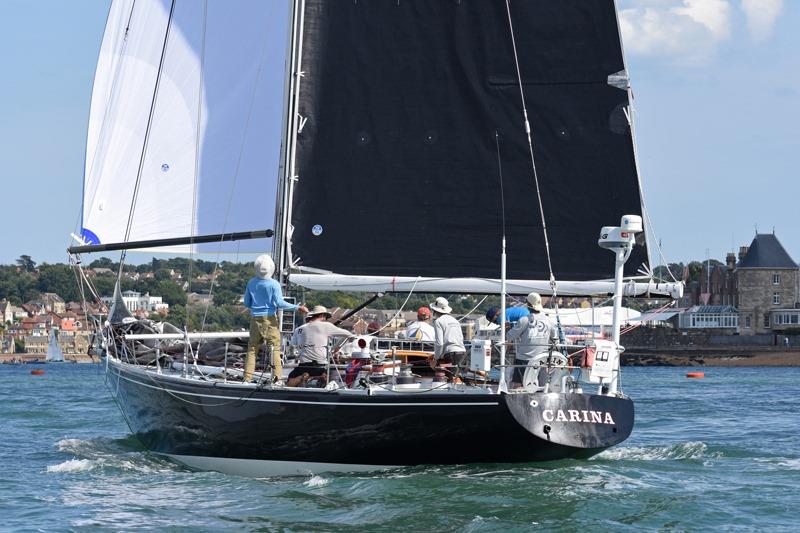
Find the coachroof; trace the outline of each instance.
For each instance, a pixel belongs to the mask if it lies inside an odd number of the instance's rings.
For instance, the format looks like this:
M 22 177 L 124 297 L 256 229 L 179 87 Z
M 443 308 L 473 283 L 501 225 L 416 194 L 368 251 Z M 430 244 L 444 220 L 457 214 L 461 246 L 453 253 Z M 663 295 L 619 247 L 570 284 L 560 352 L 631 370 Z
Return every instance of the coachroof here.
M 792 259 L 783 247 L 774 234 L 757 234 L 753 240 L 745 256 L 739 263 L 738 268 L 762 268 L 797 269 L 798 265 Z

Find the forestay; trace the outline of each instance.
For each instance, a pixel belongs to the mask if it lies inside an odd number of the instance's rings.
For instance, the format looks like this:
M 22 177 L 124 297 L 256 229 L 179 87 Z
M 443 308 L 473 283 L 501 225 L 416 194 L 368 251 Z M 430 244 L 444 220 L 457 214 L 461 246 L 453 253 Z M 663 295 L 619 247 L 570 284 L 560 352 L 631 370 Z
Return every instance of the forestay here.
M 549 280 L 542 230 L 525 130 L 505 0 L 428 1 L 424 0 L 336 2 L 304 0 L 299 110 L 301 129 L 297 137 L 297 182 L 293 193 L 291 249 L 294 261 L 301 265 L 347 275 L 499 278 L 501 218 L 495 132 L 499 132 L 500 152 L 504 175 L 509 278 Z M 510 2 L 523 87 L 533 133 L 533 145 L 550 239 L 554 273 L 558 280 L 594 280 L 612 278 L 613 259 L 596 245 L 600 227 L 617 223 L 621 215 L 643 213 L 631 130 L 628 89 L 614 0 L 528 0 Z M 637 246 L 625 272 L 631 276 L 647 263 L 646 246 Z
M 99 57 L 92 96 L 86 154 L 81 236 L 88 243 L 113 243 L 262 229 L 272 224 L 281 142 L 281 118 L 283 111 L 286 28 L 289 15 L 287 3 L 240 0 L 236 2 L 198 2 L 114 0 L 111 7 Z M 263 241 L 249 245 L 265 248 Z

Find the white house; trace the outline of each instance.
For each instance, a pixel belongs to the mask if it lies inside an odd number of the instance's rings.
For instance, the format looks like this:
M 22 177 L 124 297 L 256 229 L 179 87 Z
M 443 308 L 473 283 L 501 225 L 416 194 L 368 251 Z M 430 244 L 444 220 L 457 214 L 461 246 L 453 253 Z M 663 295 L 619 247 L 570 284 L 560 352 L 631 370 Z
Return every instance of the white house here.
M 162 297 L 154 296 L 150 296 L 148 292 L 143 295 L 136 291 L 123 291 L 122 295 L 122 299 L 130 313 L 141 312 L 146 312 L 150 313 L 155 312 L 168 311 L 170 305 L 163 302 Z M 113 297 L 101 297 L 103 302 L 110 306 L 113 304 Z

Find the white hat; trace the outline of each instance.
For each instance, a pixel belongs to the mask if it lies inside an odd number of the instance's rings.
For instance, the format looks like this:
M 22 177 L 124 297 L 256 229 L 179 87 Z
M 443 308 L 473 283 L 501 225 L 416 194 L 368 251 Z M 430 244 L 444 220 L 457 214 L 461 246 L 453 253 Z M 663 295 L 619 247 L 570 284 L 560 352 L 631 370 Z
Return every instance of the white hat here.
M 532 292 L 528 294 L 526 299 L 529 306 L 534 310 L 538 312 L 543 312 L 542 300 L 541 295 L 536 292 Z
M 434 303 L 429 304 L 429 307 L 434 311 L 441 314 L 448 314 L 452 312 L 452 308 L 449 305 L 448 301 L 443 297 L 438 297 Z
M 254 263 L 256 274 L 259 278 L 264 279 L 271 278 L 275 270 L 274 262 L 270 256 L 266 254 L 264 254 L 257 257 Z
M 306 316 L 308 318 L 314 317 L 318 315 L 326 315 L 328 319 L 332 317 L 331 313 L 328 312 L 326 307 L 320 305 L 316 305 Z

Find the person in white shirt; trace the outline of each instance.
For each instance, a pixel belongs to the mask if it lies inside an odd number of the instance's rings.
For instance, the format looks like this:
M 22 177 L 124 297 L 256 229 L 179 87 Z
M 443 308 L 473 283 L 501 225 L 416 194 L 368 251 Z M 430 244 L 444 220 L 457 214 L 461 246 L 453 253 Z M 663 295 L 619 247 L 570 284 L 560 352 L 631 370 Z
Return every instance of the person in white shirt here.
M 446 299 L 442 297 L 438 297 L 435 302 L 429 305 L 434 314 L 434 357 L 430 360 L 431 367 L 446 365 L 461 366 L 466 358 L 466 352 L 460 323 L 451 315 L 452 309 Z
M 411 323 L 406 330 L 406 338 L 421 341 L 433 341 L 435 334 L 434 327 L 430 324 L 431 316 L 431 310 L 427 307 L 420 307 L 417 312 L 417 321 Z
M 332 316 L 325 307 L 317 305 L 307 316 L 307 323 L 297 328 L 292 337 L 292 341 L 299 349 L 299 357 L 298 366 L 288 375 L 286 386 L 293 387 L 303 385 L 312 377 L 319 377 L 323 382 L 327 381 L 326 371 L 328 362 L 328 344 L 330 337 L 353 337 L 352 333 L 338 327 L 326 321 Z
M 541 296 L 537 292 L 532 292 L 527 297 L 527 306 L 530 311 L 530 316 L 521 317 L 507 335 L 508 342 L 514 342 L 516 355 L 515 364 L 529 364 L 532 359 L 539 355 L 548 353 L 551 342 L 556 339 L 556 329 L 553 322 L 543 311 Z M 515 367 L 511 382 L 522 387 L 525 367 Z

